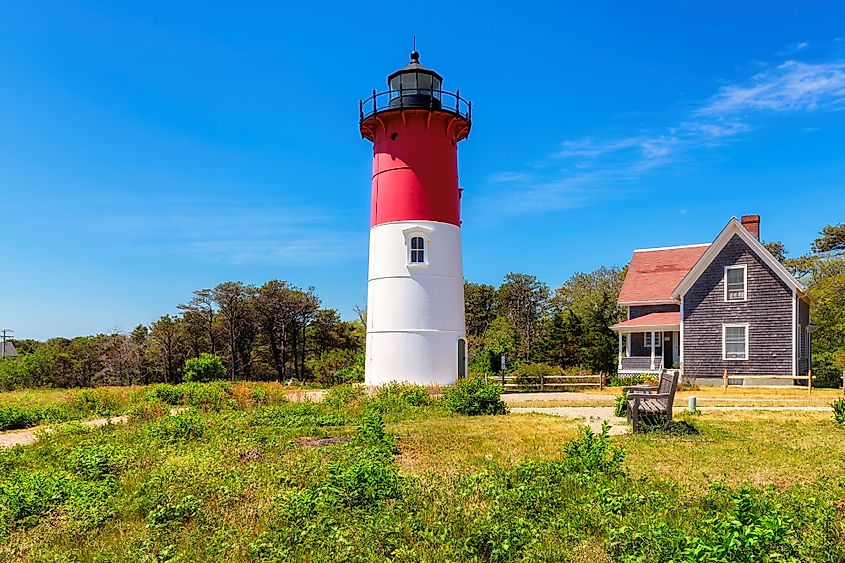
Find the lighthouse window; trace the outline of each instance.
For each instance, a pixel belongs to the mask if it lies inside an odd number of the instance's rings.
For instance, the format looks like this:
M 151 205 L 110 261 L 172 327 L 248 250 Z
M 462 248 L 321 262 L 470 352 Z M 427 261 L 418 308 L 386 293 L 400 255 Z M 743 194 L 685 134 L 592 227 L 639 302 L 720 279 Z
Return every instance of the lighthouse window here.
M 415 236 L 410 239 L 410 264 L 421 264 L 425 262 L 424 238 L 419 236 Z

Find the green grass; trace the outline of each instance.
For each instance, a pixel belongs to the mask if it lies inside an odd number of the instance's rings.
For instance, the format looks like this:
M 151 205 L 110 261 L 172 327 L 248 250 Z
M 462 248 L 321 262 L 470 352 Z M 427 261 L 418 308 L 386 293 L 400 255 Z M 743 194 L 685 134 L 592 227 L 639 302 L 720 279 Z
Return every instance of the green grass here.
M 827 413 L 719 413 L 688 418 L 702 433 L 696 436 L 644 435 L 608 439 L 584 434 L 572 420 L 536 414 L 467 417 L 450 414 L 440 401 L 412 388 L 393 388 L 373 398 L 344 387 L 323 404 L 287 402 L 270 387 L 266 393 L 234 388 L 225 401 L 196 405 L 173 415 L 161 408 L 140 408 L 127 424 L 90 429 L 67 423 L 34 445 L 0 450 L 0 561 L 442 561 L 842 561 L 845 557 L 845 475 L 845 430 Z M 351 438 L 322 448 L 298 445 L 303 438 Z M 150 390 L 136 390 L 135 404 L 161 405 Z

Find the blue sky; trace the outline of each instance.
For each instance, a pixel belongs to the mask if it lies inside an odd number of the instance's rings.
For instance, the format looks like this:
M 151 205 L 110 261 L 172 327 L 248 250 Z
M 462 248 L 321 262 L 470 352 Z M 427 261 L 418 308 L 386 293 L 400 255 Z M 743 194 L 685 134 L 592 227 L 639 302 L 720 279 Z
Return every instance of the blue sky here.
M 832 2 L 593 2 L 581 7 L 525 2 L 502 9 L 490 3 L 406 4 L 391 2 L 331 3 L 30 2 L 0 5 L 0 218 L 4 240 L 0 324 L 22 337 L 70 336 L 131 328 L 171 312 L 195 290 L 231 279 L 257 284 L 273 277 L 316 288 L 324 303 L 351 318 L 354 305 L 365 305 L 371 146 L 357 132 L 357 102 L 374 88 L 384 88 L 386 74 L 406 63 L 413 33 L 425 64 L 444 74 L 446 89 L 458 88 L 473 101 L 473 132 L 460 149 L 461 184 L 464 188 L 464 262 L 467 279 L 497 284 L 510 270 L 535 274 L 554 287 L 576 272 L 628 261 L 632 248 L 710 241 L 733 214 L 761 213 L 764 240 L 781 239 L 794 255 L 805 251 L 820 227 L 845 219 L 845 6 Z

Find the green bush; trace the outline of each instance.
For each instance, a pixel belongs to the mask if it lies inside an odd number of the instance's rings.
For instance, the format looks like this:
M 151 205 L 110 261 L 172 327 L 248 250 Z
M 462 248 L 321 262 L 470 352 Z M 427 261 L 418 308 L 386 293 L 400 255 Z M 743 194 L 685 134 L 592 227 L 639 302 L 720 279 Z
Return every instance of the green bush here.
M 145 400 L 134 403 L 129 412 L 130 419 L 134 421 L 148 421 L 160 418 L 169 412 L 169 406 L 160 400 L 154 399 L 152 400 Z
M 399 452 L 396 442 L 396 436 L 392 434 L 388 434 L 385 429 L 382 417 L 377 412 L 369 411 L 364 416 L 361 423 L 358 427 L 354 442 L 358 445 L 375 448 L 389 454 L 395 454 Z
M 187 382 L 207 382 L 220 380 L 227 378 L 227 372 L 222 362 L 218 356 L 208 353 L 203 353 L 198 357 L 190 358 L 185 361 L 183 372 L 183 379 Z
M 185 441 L 200 438 L 206 433 L 206 426 L 197 414 L 193 412 L 187 411 L 178 414 L 165 416 L 158 419 L 151 428 L 152 435 L 158 439 L 165 442 L 174 442 Z
M 124 448 L 108 443 L 103 444 L 86 444 L 78 446 L 72 450 L 67 459 L 67 466 L 70 471 L 85 479 L 92 480 L 98 480 L 119 474 L 131 456 Z
M 624 449 L 611 445 L 609 434 L 610 425 L 603 421 L 601 433 L 597 434 L 589 427 L 583 427 L 580 436 L 564 445 L 564 451 L 566 455 L 564 462 L 567 468 L 578 473 L 597 473 L 605 475 L 614 475 L 623 473 L 621 465 L 624 460 L 625 454 Z
M 627 392 L 623 391 L 620 395 L 615 398 L 614 405 L 614 416 L 619 417 L 627 417 Z
M 41 416 L 40 412 L 34 409 L 29 409 L 16 406 L 0 407 L 0 430 L 4 431 L 9 430 L 27 428 L 37 425 L 41 421 Z
M 322 353 L 318 358 L 308 360 L 308 367 L 320 385 L 329 386 L 341 383 L 351 383 L 363 381 L 364 363 L 364 355 L 353 350 L 339 349 L 332 349 Z
M 148 389 L 145 393 L 148 398 L 159 400 L 164 403 L 171 405 L 178 405 L 182 403 L 183 399 L 183 391 L 180 386 L 169 384 L 157 384 Z
M 502 388 L 500 384 L 488 381 L 481 377 L 476 376 L 460 380 L 445 390 L 443 394 L 444 403 L 448 409 L 457 414 L 470 415 L 489 415 L 506 414 L 509 410 L 507 405 L 501 398 Z
M 119 414 L 123 409 L 123 404 L 118 396 L 106 389 L 102 388 L 95 388 L 91 389 L 83 389 L 71 400 L 71 407 L 77 410 L 84 414 L 90 414 L 98 416 L 113 416 Z
M 270 401 L 269 391 L 263 386 L 255 386 L 250 392 L 250 399 L 253 404 L 258 405 L 268 405 Z
M 209 383 L 200 383 L 194 382 L 184 383 L 180 385 L 183 395 L 182 404 L 215 411 L 234 406 L 233 391 L 231 383 L 227 381 L 218 381 Z
M 608 387 L 619 387 L 630 386 L 654 383 L 656 378 L 653 374 L 643 373 L 641 374 L 615 374 L 611 376 L 608 381 Z
M 410 407 L 422 407 L 428 405 L 431 401 L 428 388 L 421 386 L 405 383 L 392 382 L 379 388 L 377 393 L 370 403 L 370 408 L 384 414 L 391 413 L 400 413 L 406 410 Z
M 328 390 L 324 398 L 323 402 L 328 405 L 337 408 L 345 407 L 363 398 L 366 394 L 365 390 L 361 385 L 342 384 L 334 386 Z
M 561 367 L 540 363 L 530 363 L 528 364 L 522 364 L 512 371 L 511 375 L 515 377 L 516 383 L 520 385 L 539 385 L 543 377 L 564 375 L 564 371 Z
M 840 398 L 835 401 L 831 404 L 834 414 L 834 419 L 838 424 L 845 425 L 845 398 Z

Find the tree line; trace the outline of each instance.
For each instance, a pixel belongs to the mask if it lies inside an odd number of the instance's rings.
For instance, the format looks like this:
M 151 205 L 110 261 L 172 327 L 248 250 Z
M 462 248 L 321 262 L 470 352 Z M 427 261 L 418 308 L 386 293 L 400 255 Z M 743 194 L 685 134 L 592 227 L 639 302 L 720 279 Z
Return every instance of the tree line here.
M 336 310 L 323 308 L 314 287 L 303 289 L 278 279 L 256 286 L 234 281 L 195 291 L 188 301 L 177 306 L 178 314 L 166 314 L 149 325 L 139 325 L 128 334 L 118 333 L 46 340 L 13 340 L 21 358 L 0 361 L 0 387 L 71 387 L 101 385 L 127 385 L 181 381 L 186 360 L 208 352 L 221 358 L 232 380 L 313 381 L 323 385 L 363 380 L 364 364 L 365 320 L 363 312 L 353 321 L 344 321 Z M 554 290 L 531 274 L 509 273 L 498 286 L 465 282 L 467 340 L 471 372 L 497 373 L 503 360 L 508 371 L 530 363 L 591 372 L 615 373 L 618 340 L 609 327 L 625 318 L 625 311 L 616 303 L 627 269 L 616 267 L 601 267 L 590 273 L 576 273 Z M 845 365 L 845 224 L 823 228 L 807 253 L 791 259 L 782 243 L 775 241 L 765 245 L 807 287 L 811 302 L 811 322 L 818 327 L 813 334 L 813 370 L 818 385 L 839 386 Z
M 43 342 L 32 340 L 14 340 L 21 357 L 16 361 L 0 362 L 0 385 L 7 387 L 84 387 L 98 385 L 128 385 L 181 381 L 185 360 L 208 353 L 221 357 L 232 380 L 313 380 L 330 385 L 340 378 L 361 379 L 363 375 L 363 350 L 365 328 L 361 320 L 343 321 L 336 310 L 323 308 L 314 288 L 302 289 L 280 280 L 272 280 L 260 286 L 226 281 L 213 288 L 197 290 L 189 301 L 177 306 L 178 314 L 165 314 L 149 325 L 138 325 L 129 333 L 102 334 L 72 338 L 53 338 Z

